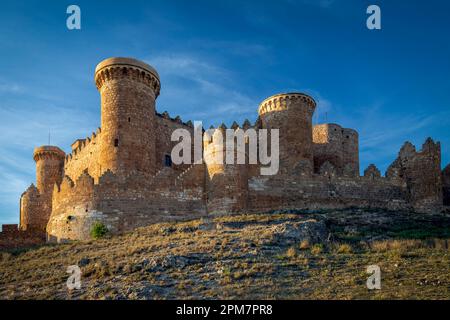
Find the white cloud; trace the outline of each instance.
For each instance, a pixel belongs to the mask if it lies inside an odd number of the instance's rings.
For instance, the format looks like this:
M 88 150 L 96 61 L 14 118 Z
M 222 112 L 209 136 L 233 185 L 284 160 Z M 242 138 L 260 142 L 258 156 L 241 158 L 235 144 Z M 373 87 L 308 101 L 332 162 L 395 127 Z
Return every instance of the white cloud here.
M 15 83 L 8 82 L 1 79 L 0 80 L 0 94 L 11 93 L 19 93 L 23 91 L 23 88 L 17 84 Z
M 59 146 L 67 151 L 70 151 L 70 143 L 80 137 L 86 137 L 96 128 L 91 115 L 72 105 L 70 101 L 59 100 L 59 107 L 53 104 L 57 99 L 53 99 L 50 94 L 49 99 L 42 98 L 48 94 L 44 92 L 35 92 L 23 89 L 14 91 L 0 102 L 0 126 L 1 130 L 0 139 L 0 223 L 18 222 L 19 216 L 19 200 L 22 193 L 35 179 L 35 166 L 32 156 L 34 147 L 48 143 L 48 134 L 51 130 L 51 144 Z M 26 88 L 19 85 L 18 88 Z
M 161 77 L 162 87 L 160 99 L 163 105 L 164 112 L 167 108 L 170 113 L 183 111 L 183 117 L 187 117 L 191 120 L 203 120 L 205 125 L 212 123 L 218 125 L 224 118 L 230 125 L 233 120 L 242 121 L 247 117 L 256 117 L 257 101 L 237 89 L 238 85 L 237 76 L 223 67 L 188 54 L 171 54 L 147 59 L 149 63 L 157 69 Z

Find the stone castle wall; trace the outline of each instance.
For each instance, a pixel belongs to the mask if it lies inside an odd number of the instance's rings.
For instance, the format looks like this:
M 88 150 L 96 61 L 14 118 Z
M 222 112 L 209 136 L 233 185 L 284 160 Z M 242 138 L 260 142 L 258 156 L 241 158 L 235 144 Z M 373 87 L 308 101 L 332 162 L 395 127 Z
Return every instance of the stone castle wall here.
M 53 200 L 54 206 L 51 218 L 47 227 L 50 241 L 62 241 L 76 239 L 85 239 L 90 237 L 90 228 L 95 221 L 103 222 L 112 233 L 120 233 L 155 222 L 174 221 L 198 218 L 206 215 L 206 209 L 203 188 L 203 180 L 199 180 L 199 184 L 195 184 L 189 179 L 191 184 L 187 190 L 179 177 L 179 172 L 170 168 L 164 168 L 149 180 L 147 176 L 135 172 L 124 178 L 107 170 L 100 178 L 98 183 L 94 183 L 94 179 L 85 172 L 75 183 L 66 177 L 59 188 L 55 190 Z M 196 171 L 195 176 L 201 176 L 204 172 Z M 201 170 L 201 166 L 197 166 L 196 170 Z M 188 175 L 192 169 L 185 173 Z
M 417 211 L 426 211 L 439 210 L 443 204 L 443 190 L 441 166 L 440 142 L 435 143 L 431 138 L 428 138 L 420 151 L 416 151 L 415 147 L 409 142 L 405 143 L 401 149 L 397 158 L 389 167 L 386 173 L 387 178 L 396 179 L 402 181 L 406 184 L 408 192 L 408 200 Z
M 171 161 L 172 148 L 179 142 L 170 140 L 175 129 L 186 129 L 193 138 L 194 129 L 191 122 L 184 123 L 179 117 L 171 118 L 167 112 L 160 114 L 155 111 L 155 102 L 160 90 L 159 76 L 151 66 L 130 58 L 110 58 L 101 63 L 96 67 L 95 82 L 101 97 L 101 127 L 88 138 L 77 140 L 72 144 L 72 153 L 66 156 L 58 147 L 44 146 L 36 150 L 37 187 L 31 185 L 21 197 L 20 231 L 46 230 L 49 241 L 61 241 L 90 238 L 91 226 L 97 221 L 103 223 L 113 233 L 121 233 L 156 222 L 185 220 L 217 214 L 228 214 L 240 212 L 269 212 L 274 210 L 358 207 L 414 210 L 418 212 L 436 211 L 449 202 L 449 169 L 440 172 L 440 145 L 429 138 L 418 152 L 407 142 L 383 178 L 375 165 L 370 165 L 361 177 L 359 173 L 359 139 L 357 131 L 334 124 L 322 124 L 312 127 L 312 117 L 316 104 L 312 97 L 299 93 L 280 94 L 264 99 L 258 110 L 259 117 L 253 129 L 279 129 L 280 171 L 272 176 L 261 175 L 259 164 L 248 164 L 250 139 L 244 136 L 246 152 L 235 150 L 232 156 L 236 159 L 243 155 L 246 164 L 225 164 L 215 162 L 215 155 L 227 151 L 226 143 L 219 143 L 213 138 L 220 133 L 225 134 L 225 125 L 213 130 L 212 138 L 203 140 L 203 164 L 176 164 Z M 235 122 L 231 127 L 237 133 L 253 127 L 247 119 L 240 128 Z M 192 160 L 194 149 L 192 140 Z
M 395 210 L 400 209 L 412 209 L 407 200 L 406 186 L 379 176 L 346 177 L 324 174 L 314 174 L 309 177 L 305 176 L 300 179 L 293 177 L 280 176 L 274 177 L 256 177 L 249 180 L 249 207 L 254 213 L 268 210 L 303 209 L 316 209 L 356 207 L 365 208 L 383 208 Z
M 339 125 L 335 124 L 321 124 L 313 126 L 314 168 L 314 173 L 320 173 L 322 166 L 328 162 L 330 164 L 334 167 L 337 173 L 350 176 L 359 176 L 359 164 L 358 135 L 356 131 L 351 129 L 343 128 Z
M 64 166 L 64 174 L 74 181 L 84 173 L 87 172 L 97 182 L 102 173 L 99 159 L 100 157 L 101 129 L 99 128 L 96 133 L 92 133 L 91 137 L 75 141 L 72 145 L 72 153 L 66 156 Z M 183 122 L 177 118 L 175 119 L 170 118 L 168 114 L 156 114 L 155 128 L 153 134 L 157 136 L 155 150 L 155 164 L 156 170 L 162 169 L 165 165 L 166 156 L 170 156 L 173 146 L 178 142 L 171 142 L 171 135 L 174 130 L 180 128 L 193 132 L 193 127 Z M 189 165 L 174 165 L 174 169 L 182 171 L 188 168 Z
M 94 133 L 85 139 L 78 140 L 72 144 L 72 153 L 66 156 L 64 166 L 64 174 L 74 181 L 85 172 L 87 172 L 97 181 L 101 174 L 101 170 L 99 162 L 101 135 L 101 130 L 100 128 Z
M 191 137 L 193 137 L 193 131 L 194 129 L 192 123 L 185 123 L 178 117 L 172 119 L 167 112 L 160 114 L 156 113 L 156 121 L 155 136 L 159 138 L 156 139 L 156 153 L 155 158 L 157 171 L 161 169 L 165 166 L 166 156 L 171 156 L 172 149 L 179 141 L 171 142 L 171 136 L 174 130 L 179 129 L 183 129 L 187 130 L 191 133 Z M 183 171 L 187 169 L 190 165 L 186 164 L 177 165 L 173 164 L 173 168 L 178 171 Z M 193 159 L 193 145 L 194 141 L 191 138 L 192 151 L 191 155 L 191 159 Z
M 9 224 L 7 225 L 2 225 L 2 229 L 0 233 L 0 250 L 7 250 L 16 249 L 38 245 L 45 243 L 46 239 L 45 231 L 41 230 L 37 230 L 32 228 L 28 228 L 27 230 L 19 230 L 19 226 L 16 224 Z

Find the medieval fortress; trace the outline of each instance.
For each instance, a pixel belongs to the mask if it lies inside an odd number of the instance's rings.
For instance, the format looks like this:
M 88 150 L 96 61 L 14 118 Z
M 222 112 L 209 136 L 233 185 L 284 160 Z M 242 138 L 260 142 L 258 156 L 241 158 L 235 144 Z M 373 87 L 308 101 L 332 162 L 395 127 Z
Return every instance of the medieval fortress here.
M 32 184 L 20 197 L 20 224 L 17 233 L 43 233 L 49 242 L 89 238 L 92 225 L 97 221 L 103 223 L 111 233 L 119 233 L 156 222 L 174 221 L 241 212 L 265 212 L 290 209 L 319 209 L 351 207 L 408 210 L 419 213 L 442 210 L 450 202 L 450 166 L 441 172 L 440 144 L 428 138 L 419 151 L 410 143 L 406 142 L 384 176 L 371 164 L 360 177 L 358 141 L 358 132 L 335 124 L 311 125 L 316 104 L 313 98 L 301 93 L 278 94 L 268 98 L 259 105 L 257 122 L 252 124 L 247 120 L 240 126 L 235 122 L 231 128 L 237 130 L 279 129 L 279 169 L 276 175 L 260 175 L 260 164 L 223 164 L 212 161 L 210 155 L 224 151 L 227 145 L 209 137 L 203 140 L 204 162 L 196 164 L 175 164 L 170 157 L 176 142 L 171 141 L 172 131 L 182 128 L 194 134 L 192 121 L 184 122 L 178 117 L 172 119 L 167 112 L 159 113 L 155 110 L 155 102 L 160 92 L 160 79 L 156 70 L 143 62 L 128 58 L 111 58 L 100 62 L 95 71 L 95 83 L 101 97 L 101 128 L 87 138 L 76 140 L 72 145 L 72 153 L 66 154 L 57 146 L 40 146 L 33 151 L 36 164 L 36 185 Z M 4 225 L 3 232 L 15 234 L 17 227 Z M 214 130 L 223 132 L 227 127 L 222 125 Z

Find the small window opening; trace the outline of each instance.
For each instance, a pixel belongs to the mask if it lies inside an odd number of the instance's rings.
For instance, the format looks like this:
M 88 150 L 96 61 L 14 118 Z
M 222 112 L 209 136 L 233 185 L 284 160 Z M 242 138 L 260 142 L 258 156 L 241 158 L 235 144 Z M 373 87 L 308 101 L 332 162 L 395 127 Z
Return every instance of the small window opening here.
M 119 141 L 120 140 L 116 139 L 114 141 L 114 146 L 117 147 L 118 147 L 119 143 Z
M 131 118 L 129 116 L 128 118 L 128 122 L 131 122 Z
M 171 157 L 170 155 L 165 155 L 165 165 L 166 167 L 170 167 L 172 166 L 172 162 Z

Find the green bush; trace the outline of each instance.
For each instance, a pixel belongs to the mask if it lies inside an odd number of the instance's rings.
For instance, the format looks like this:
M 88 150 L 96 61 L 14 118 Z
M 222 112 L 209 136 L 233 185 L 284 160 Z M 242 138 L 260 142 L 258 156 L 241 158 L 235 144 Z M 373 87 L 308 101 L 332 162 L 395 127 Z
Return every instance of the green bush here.
M 93 225 L 90 232 L 92 238 L 97 239 L 104 237 L 108 232 L 108 230 L 106 226 L 102 223 L 97 221 Z

